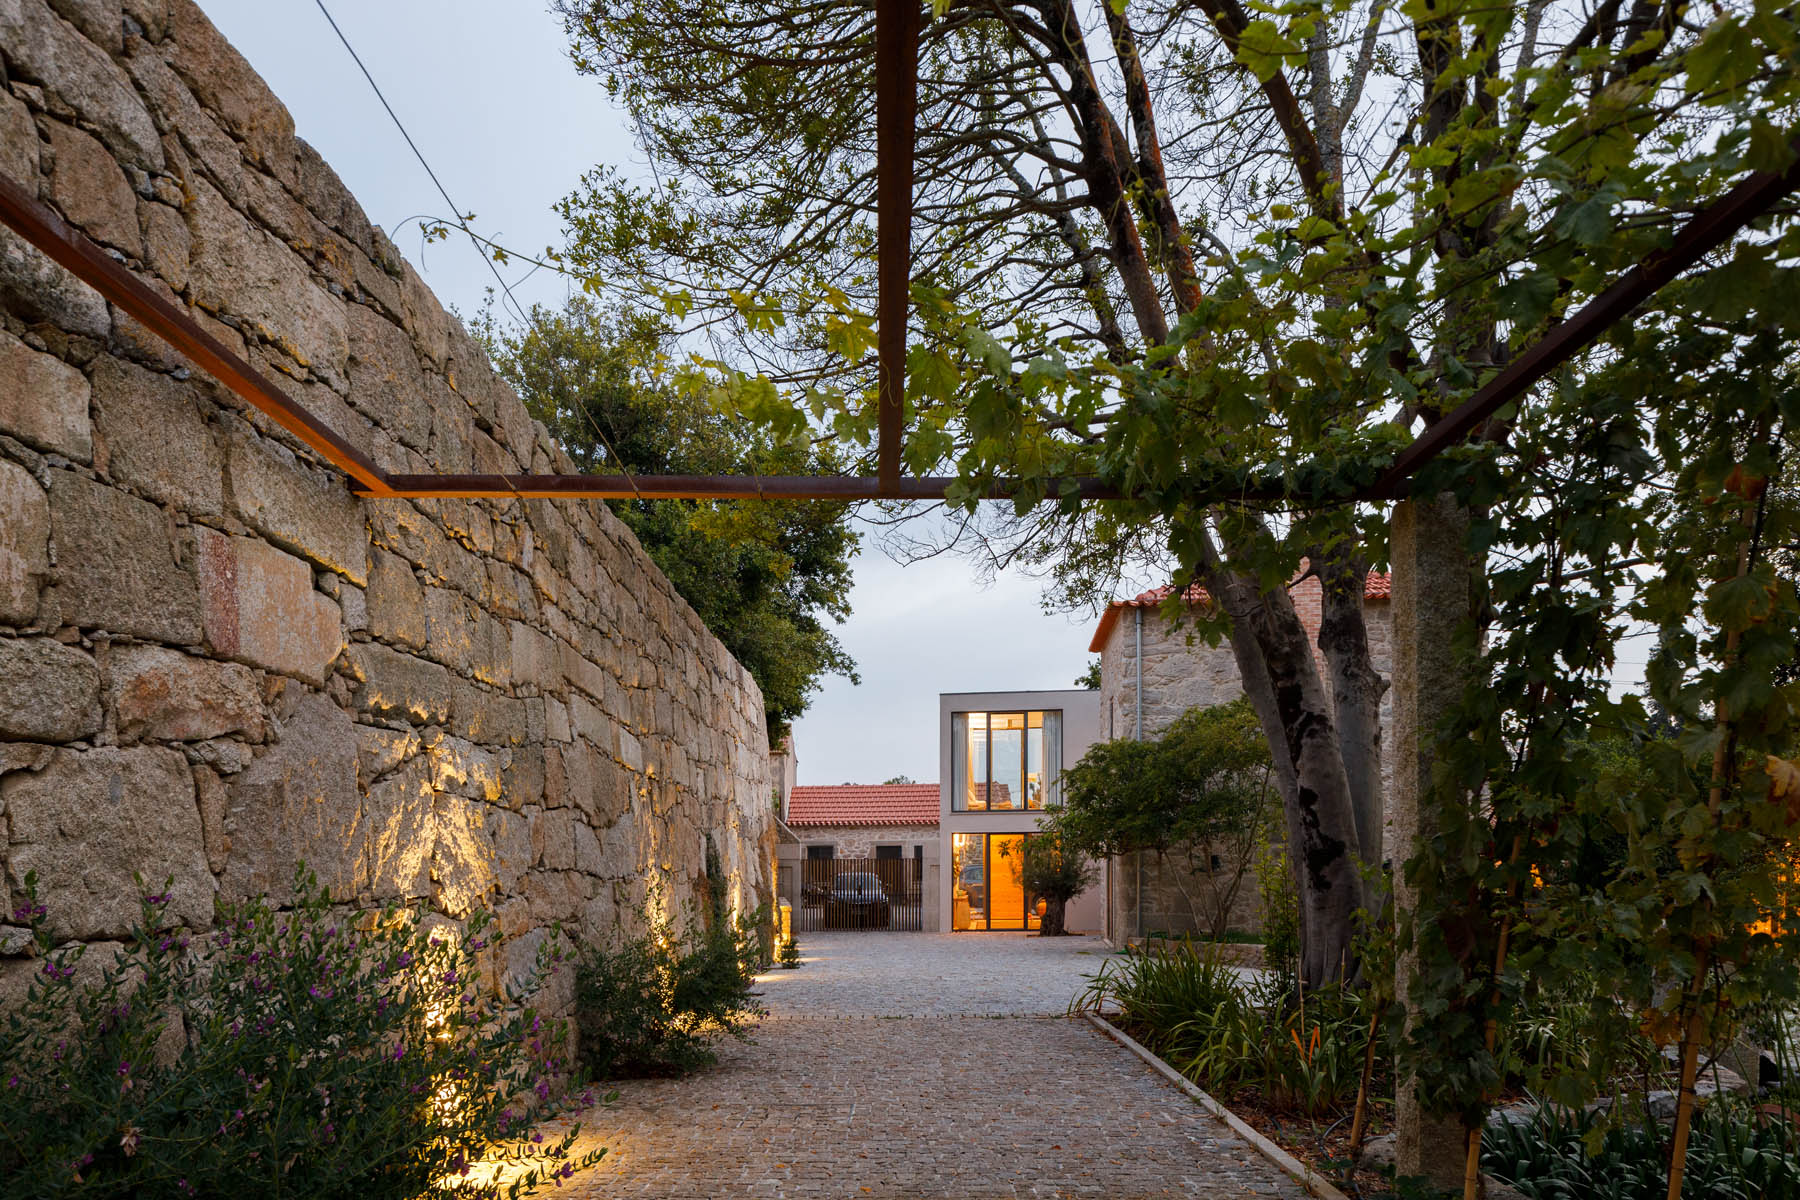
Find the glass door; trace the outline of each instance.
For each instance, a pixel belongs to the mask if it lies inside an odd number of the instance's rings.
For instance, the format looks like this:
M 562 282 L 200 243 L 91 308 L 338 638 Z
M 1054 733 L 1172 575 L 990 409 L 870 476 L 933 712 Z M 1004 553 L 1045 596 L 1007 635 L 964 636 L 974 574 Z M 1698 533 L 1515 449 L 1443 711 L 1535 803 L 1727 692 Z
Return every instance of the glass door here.
M 988 835 L 989 928 L 997 930 L 1021 930 L 1026 928 L 1026 896 L 1022 881 L 1024 834 L 1004 835 Z

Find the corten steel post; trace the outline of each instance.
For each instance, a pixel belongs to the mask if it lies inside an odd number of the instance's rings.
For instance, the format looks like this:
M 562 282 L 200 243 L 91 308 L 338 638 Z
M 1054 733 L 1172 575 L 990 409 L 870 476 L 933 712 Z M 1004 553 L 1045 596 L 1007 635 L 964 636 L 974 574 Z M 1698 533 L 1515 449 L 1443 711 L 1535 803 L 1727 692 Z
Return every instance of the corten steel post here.
M 910 264 L 918 64 L 919 14 L 917 0 L 877 0 L 876 26 L 878 369 L 877 475 L 882 490 L 900 487 Z

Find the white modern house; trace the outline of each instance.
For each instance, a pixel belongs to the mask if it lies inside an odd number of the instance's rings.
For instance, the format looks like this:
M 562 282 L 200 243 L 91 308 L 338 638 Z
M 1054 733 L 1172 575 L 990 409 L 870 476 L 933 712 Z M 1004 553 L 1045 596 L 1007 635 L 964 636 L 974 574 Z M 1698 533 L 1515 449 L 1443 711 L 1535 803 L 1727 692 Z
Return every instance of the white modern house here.
M 1018 876 L 1023 844 L 1040 829 L 1046 807 L 1057 802 L 1062 771 L 1076 763 L 1101 734 L 1101 699 L 1096 690 L 1066 690 L 957 693 L 940 694 L 939 869 L 936 873 L 938 929 L 948 932 L 1036 930 L 1039 922 L 1036 897 L 1028 896 Z M 1066 908 L 1068 931 L 1100 933 L 1105 928 L 1107 880 L 1103 877 Z

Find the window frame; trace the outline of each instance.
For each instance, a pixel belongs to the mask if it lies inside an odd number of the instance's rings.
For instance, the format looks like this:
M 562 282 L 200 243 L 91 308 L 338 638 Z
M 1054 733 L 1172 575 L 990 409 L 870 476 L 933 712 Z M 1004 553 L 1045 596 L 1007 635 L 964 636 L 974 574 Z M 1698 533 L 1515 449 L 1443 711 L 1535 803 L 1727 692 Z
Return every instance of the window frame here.
M 1025 814 L 1040 814 L 1053 806 L 1061 771 L 1062 724 L 1065 710 L 1044 708 L 1040 709 L 1001 709 L 960 711 L 951 713 L 952 771 L 950 811 L 956 814 L 1015 816 Z M 995 780 L 993 717 L 1020 717 L 1019 737 L 1020 749 L 1018 778 L 1024 795 L 1017 806 L 997 809 L 990 804 Z M 975 783 L 970 780 L 973 717 L 984 718 L 981 732 L 985 742 L 982 757 L 986 778 Z M 1040 750 L 1039 804 L 1032 806 L 1031 734 L 1037 733 Z M 983 807 L 970 807 L 969 795 L 977 787 L 985 787 Z M 1041 719 L 1035 731 L 1030 724 L 1033 713 Z

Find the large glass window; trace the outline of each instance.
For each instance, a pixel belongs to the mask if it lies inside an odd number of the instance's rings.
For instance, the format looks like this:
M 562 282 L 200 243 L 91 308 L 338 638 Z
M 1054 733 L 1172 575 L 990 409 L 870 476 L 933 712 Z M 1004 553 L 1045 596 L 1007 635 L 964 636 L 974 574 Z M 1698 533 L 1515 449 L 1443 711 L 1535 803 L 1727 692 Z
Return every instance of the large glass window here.
M 1038 898 L 1027 894 L 1022 882 L 1023 851 L 1030 834 L 1005 834 L 957 833 L 952 835 L 952 931 L 1023 930 L 1039 928 Z
M 953 713 L 952 717 L 953 762 L 952 811 L 1001 811 L 1040 810 L 1053 801 L 1060 763 L 1060 712 L 1054 711 Z

